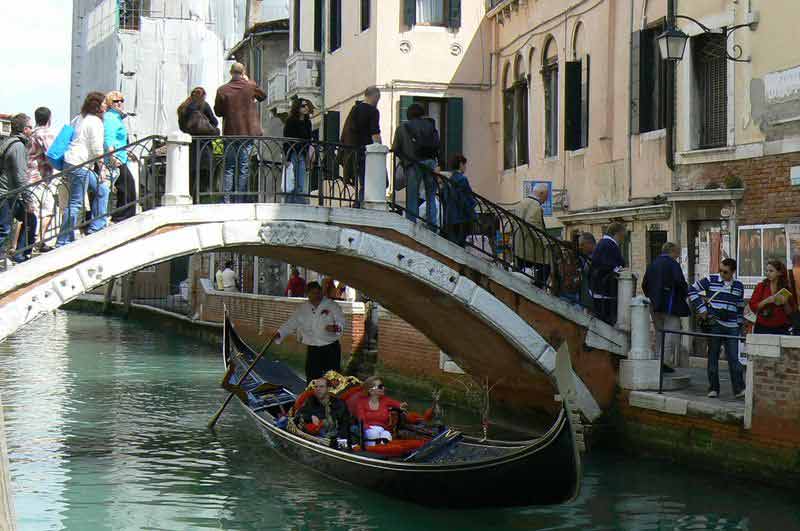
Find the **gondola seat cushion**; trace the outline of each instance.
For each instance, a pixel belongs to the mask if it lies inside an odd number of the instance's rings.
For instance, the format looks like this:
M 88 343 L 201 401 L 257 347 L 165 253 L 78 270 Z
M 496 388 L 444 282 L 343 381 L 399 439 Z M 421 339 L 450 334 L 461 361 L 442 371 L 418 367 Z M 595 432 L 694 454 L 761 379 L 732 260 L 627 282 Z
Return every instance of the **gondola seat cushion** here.
M 307 399 L 314 394 L 313 389 L 307 389 L 297 397 L 297 398 L 292 409 L 294 413 L 295 412 L 299 411 L 302 407 Z
M 418 449 L 428 441 L 421 439 L 408 439 L 406 440 L 392 440 L 385 444 L 378 444 L 373 446 L 369 446 L 364 449 L 368 452 L 389 457 L 399 457 L 410 454 Z

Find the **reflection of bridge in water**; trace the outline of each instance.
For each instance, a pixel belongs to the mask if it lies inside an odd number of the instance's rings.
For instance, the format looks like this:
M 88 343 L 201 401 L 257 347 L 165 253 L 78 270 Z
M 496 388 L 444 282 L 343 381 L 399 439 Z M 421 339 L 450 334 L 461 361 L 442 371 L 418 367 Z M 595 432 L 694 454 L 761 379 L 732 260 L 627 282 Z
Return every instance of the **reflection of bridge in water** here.
M 364 153 L 340 145 L 320 143 L 298 145 L 284 139 L 238 139 L 224 144 L 215 139 L 198 139 L 191 145 L 179 136 L 157 149 L 163 138 L 151 137 L 127 147 L 136 156 L 133 171 L 140 192 L 136 202 L 141 213 L 73 243 L 41 255 L 0 274 L 0 337 L 5 338 L 33 319 L 117 277 L 166 260 L 202 252 L 226 250 L 278 259 L 330 275 L 364 292 L 422 332 L 473 376 L 503 381 L 502 400 L 512 406 L 517 402 L 534 403 L 555 412 L 555 349 L 567 342 L 575 370 L 575 405 L 591 421 L 612 401 L 616 379 L 617 356 L 623 353 L 625 341 L 623 333 L 595 319 L 559 297 L 580 288 L 574 280 L 577 256 L 573 246 L 555 239 L 480 196 L 473 195 L 474 212 L 466 248 L 446 239 L 448 213 L 459 196 L 445 176 L 437 176 L 436 194 L 443 213 L 438 228 L 402 217 L 403 196 L 393 192 L 387 202 L 387 148 L 375 144 Z M 526 241 L 544 252 L 553 272 L 546 291 L 533 286 L 527 271 L 516 268 L 514 245 Z M 308 163 L 302 179 L 311 186 L 286 191 L 288 162 L 300 148 Z M 246 180 L 238 167 L 231 177 L 240 183 L 242 192 L 223 193 L 225 161 L 241 154 L 251 170 Z M 5 199 L 37 201 L 42 197 L 41 188 L 14 191 Z M 47 239 L 66 229 L 55 220 Z M 131 206 L 119 203 L 115 212 Z

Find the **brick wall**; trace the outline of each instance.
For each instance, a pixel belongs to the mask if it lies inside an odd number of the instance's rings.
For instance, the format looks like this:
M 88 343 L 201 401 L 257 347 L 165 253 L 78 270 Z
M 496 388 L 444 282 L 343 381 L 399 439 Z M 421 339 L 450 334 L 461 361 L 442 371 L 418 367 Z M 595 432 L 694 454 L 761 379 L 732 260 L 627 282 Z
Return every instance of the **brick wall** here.
M 755 357 L 751 363 L 752 377 L 752 413 L 751 428 L 754 434 L 776 437 L 800 446 L 800 345 L 796 348 L 778 348 L 780 353 L 777 357 Z M 786 338 L 791 340 L 800 338 Z
M 379 322 L 379 350 L 378 359 L 384 367 L 412 376 L 435 377 L 446 374 L 439 368 L 440 349 L 424 335 L 405 321 L 393 314 L 384 310 L 381 314 Z
M 211 322 L 222 322 L 225 305 L 235 325 L 244 337 L 253 340 L 258 338 L 265 339 L 285 322 L 299 305 L 305 302 L 305 299 L 279 297 L 241 293 L 229 293 L 212 290 L 208 279 L 201 279 L 198 288 L 195 309 L 199 319 Z M 339 304 L 345 315 L 345 326 L 341 341 L 343 355 L 348 355 L 363 348 L 365 311 L 364 304 L 340 301 Z M 294 336 L 283 343 L 289 347 L 297 345 Z
M 800 216 L 800 187 L 791 187 L 790 182 L 790 167 L 800 165 L 800 153 L 787 154 L 701 165 L 688 165 L 680 167 L 676 174 L 677 184 L 683 191 L 691 188 L 702 189 L 712 182 L 723 186 L 724 177 L 731 175 L 740 177 L 743 181 L 746 192 L 737 212 L 737 222 L 741 225 L 769 223 L 785 223 L 789 218 Z

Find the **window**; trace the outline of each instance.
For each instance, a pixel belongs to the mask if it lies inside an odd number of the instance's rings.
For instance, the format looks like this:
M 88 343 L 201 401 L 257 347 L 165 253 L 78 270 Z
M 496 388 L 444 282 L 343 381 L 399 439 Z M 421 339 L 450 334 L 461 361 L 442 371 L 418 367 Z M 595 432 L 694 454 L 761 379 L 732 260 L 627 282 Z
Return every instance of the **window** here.
M 633 34 L 633 42 L 631 72 L 633 88 L 631 106 L 631 130 L 633 134 L 642 133 L 666 128 L 667 100 L 667 70 L 671 64 L 661 58 L 657 38 L 664 30 L 663 23 L 650 28 Z
M 330 0 L 330 26 L 329 31 L 330 35 L 329 40 L 329 51 L 333 52 L 341 47 L 342 29 L 342 7 L 341 0 Z
M 514 65 L 513 80 L 509 78 L 508 65 L 505 72 L 503 97 L 504 115 L 503 129 L 504 133 L 504 168 L 509 169 L 527 164 L 529 160 L 528 155 L 528 107 L 529 87 L 526 73 L 524 72 L 522 56 L 517 56 Z
M 726 39 L 722 34 L 703 34 L 692 38 L 693 62 L 697 97 L 697 120 L 700 135 L 697 147 L 701 149 L 720 147 L 727 145 L 727 60 L 725 55 Z
M 118 13 L 119 29 L 137 31 L 140 29 L 140 18 L 143 16 L 148 16 L 150 12 L 150 0 L 118 0 Z
M 545 147 L 545 157 L 554 157 L 558 155 L 558 65 L 557 46 L 553 38 L 548 41 L 545 51 L 542 71 L 544 94 Z
M 404 22 L 409 28 L 416 25 L 439 26 L 446 26 L 452 29 L 458 29 L 461 24 L 461 0 L 403 0 L 403 10 Z
M 661 250 L 663 246 L 667 241 L 668 234 L 667 231 L 650 229 L 646 232 L 647 243 L 647 263 L 649 264 L 653 262 L 657 257 L 661 255 Z
M 365 31 L 370 28 L 371 6 L 371 0 L 361 0 L 361 18 L 360 16 L 361 24 L 361 31 Z
M 426 98 L 411 96 L 400 96 L 399 124 L 406 122 L 406 111 L 412 103 L 421 104 L 427 116 L 434 119 L 440 136 L 442 146 L 440 162 L 443 168 L 451 155 L 458 153 L 463 153 L 463 100 L 459 98 Z
M 301 0 L 294 0 L 293 9 L 293 26 L 292 31 L 293 51 L 296 52 L 300 51 L 300 38 L 301 16 Z
M 589 80 L 590 64 L 589 57 L 585 52 L 582 40 L 583 31 L 580 24 L 576 30 L 573 45 L 574 60 L 566 63 L 565 68 L 565 149 L 572 151 L 588 147 L 589 103 Z
M 314 52 L 322 52 L 323 46 L 323 4 L 324 0 L 315 0 L 314 9 Z

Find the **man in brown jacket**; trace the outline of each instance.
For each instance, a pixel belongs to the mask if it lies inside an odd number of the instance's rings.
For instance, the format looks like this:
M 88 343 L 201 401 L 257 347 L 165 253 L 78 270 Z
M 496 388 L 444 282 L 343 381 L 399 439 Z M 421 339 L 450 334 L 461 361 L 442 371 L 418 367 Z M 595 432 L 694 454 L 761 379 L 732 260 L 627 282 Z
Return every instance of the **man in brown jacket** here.
M 529 196 L 522 200 L 515 210 L 515 214 L 524 221 L 537 228 L 540 232 L 533 231 L 524 226 L 518 227 L 514 234 L 513 243 L 515 256 L 520 267 L 533 269 L 534 284 L 541 289 L 545 288 L 550 273 L 549 252 L 546 239 L 541 233 L 545 232 L 545 227 L 543 206 L 547 199 L 548 193 L 548 186 L 543 183 L 538 183 L 534 188 Z
M 265 101 L 266 93 L 246 76 L 244 65 L 236 62 L 230 68 L 231 81 L 217 89 L 214 110 L 215 114 L 223 118 L 223 136 L 244 136 L 251 137 L 263 135 L 256 101 Z M 231 194 L 236 193 L 233 202 L 245 202 L 249 178 L 249 161 L 253 146 L 252 140 L 239 139 L 225 141 L 225 164 L 223 182 L 225 204 L 231 202 Z

